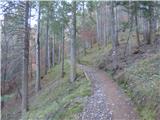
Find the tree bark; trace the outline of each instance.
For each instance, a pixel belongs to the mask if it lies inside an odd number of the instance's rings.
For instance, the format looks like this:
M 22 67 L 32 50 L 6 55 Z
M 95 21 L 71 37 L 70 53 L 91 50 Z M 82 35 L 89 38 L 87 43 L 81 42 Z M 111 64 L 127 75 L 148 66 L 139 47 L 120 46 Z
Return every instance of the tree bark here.
M 116 25 L 115 23 L 116 35 L 116 46 L 119 46 L 118 35 L 118 20 L 117 16 L 118 18 L 117 6 L 115 8 L 115 17 Z
M 55 66 L 55 32 L 54 34 L 53 42 L 52 53 L 52 66 Z
M 112 37 L 112 58 L 113 70 L 116 70 L 118 66 L 117 55 L 116 41 L 116 37 L 115 24 L 114 8 L 113 1 L 111 1 L 111 9 L 110 7 L 111 11 L 111 31 L 112 35 L 111 33 Z
M 104 26 L 103 35 L 104 42 L 103 40 L 103 45 L 106 46 L 106 5 L 105 4 L 107 3 L 104 3 L 103 8 L 104 6 L 103 10 L 104 14 L 103 13 L 104 19 L 104 21 L 103 28 Z
M 82 22 L 83 26 L 83 31 L 85 30 L 85 26 L 84 28 L 85 24 L 84 26 L 85 20 L 84 11 L 85 13 L 84 8 L 84 0 L 83 2 L 83 21 L 82 19 L 83 23 Z M 86 55 L 86 40 L 83 40 L 83 47 L 84 55 Z
M 154 11 L 153 6 L 154 8 L 152 1 L 151 4 L 149 6 L 149 11 L 150 15 L 149 22 L 149 38 L 147 42 L 147 44 L 151 44 L 151 41 L 153 41 L 155 37 L 154 32 L 155 32 L 154 29 L 155 31 L 154 24 Z
M 137 2 L 135 0 L 134 4 L 135 2 L 134 7 L 135 5 L 135 18 L 136 30 L 137 42 L 139 48 L 140 46 L 140 40 L 139 35 L 138 22 L 137 9 Z
M 129 36 L 132 34 L 133 18 L 133 14 L 131 9 L 131 5 L 132 3 L 133 2 L 129 1 L 129 7 L 128 12 L 129 10 L 128 15 L 129 20 L 128 18 L 129 22 L 129 26 L 130 26 L 128 38 L 127 42 L 128 48 L 128 54 L 131 55 L 132 53 L 131 54 L 132 49 L 131 51 L 132 47 L 132 37 Z
M 104 46 L 108 45 L 107 44 L 107 16 L 106 18 L 107 14 L 107 2 L 105 0 L 104 11 L 105 15 L 104 16 L 105 22 L 104 29 L 105 27 L 104 34 Z
M 98 7 L 96 5 L 96 33 L 97 31 L 96 35 L 96 39 L 98 40 L 96 40 L 98 44 L 99 40 L 99 25 L 98 12 Z
M 4 89 L 5 87 L 4 85 L 5 85 L 5 81 L 3 80 L 3 82 L 1 82 L 1 95 L 2 95 L 2 89 Z M 2 72 L 2 58 L 1 57 L 2 55 L 0 55 L 0 70 Z M 2 50 L 1 49 L 2 49 L 2 40 L 0 40 L 0 53 L 2 53 Z M 4 101 L 1 100 L 1 103 L 0 104 L 1 104 L 1 109 L 3 108 L 4 105 Z M 2 31 L 2 21 L 0 21 L 0 31 Z M 0 39 L 1 39 L 2 36 L 2 32 L 0 32 Z M 0 79 L 2 81 L 3 77 L 2 76 L 0 76 Z M 4 83 L 4 85 L 3 84 Z M 4 25 L 5 25 L 5 24 Z M 2 74 L 1 74 L 2 75 Z M 3 87 L 4 87 L 4 88 Z
M 143 35 L 144 41 L 149 42 L 150 42 L 149 38 L 148 29 L 148 22 L 146 18 L 143 18 Z
M 45 58 L 45 74 L 47 74 L 47 70 L 48 71 L 50 67 L 49 62 L 50 62 L 49 55 L 49 17 L 47 17 L 46 30 L 46 41 L 45 46 L 46 44 L 46 48 L 45 53 L 46 51 L 45 55 L 46 53 Z M 48 9 L 48 16 L 49 14 L 49 7 Z
M 61 41 L 59 41 L 58 52 L 58 64 L 60 64 L 61 60 Z
M 39 41 L 40 37 L 40 2 L 39 0 L 38 11 L 38 20 L 37 31 L 36 46 L 36 82 L 35 87 L 37 93 L 40 89 L 40 39 Z
M 73 82 L 76 78 L 76 1 L 73 1 L 73 38 L 71 40 L 71 72 L 70 81 Z
M 103 3 L 104 2 L 100 1 L 101 2 L 100 11 L 100 19 L 101 23 L 100 21 L 101 26 L 100 31 L 101 29 L 100 36 L 100 43 L 102 47 L 103 41 Z
M 2 64 L 3 66 L 3 63 L 5 67 L 1 70 L 3 71 L 2 74 L 3 76 L 0 78 L 3 80 L 2 85 L 2 92 L 3 90 L 5 95 L 5 82 L 7 78 L 7 74 L 8 60 L 8 44 L 6 30 L 6 24 L 7 26 L 6 22 L 7 18 L 6 16 L 4 19 L 4 25 L 3 29 L 4 37 L 5 47 L 6 49 L 4 50 L 6 51 L 4 54 L 4 58 L 5 58 Z M 3 101 L 1 102 L 2 108 L 5 104 L 5 101 Z
M 62 24 L 62 66 L 61 77 L 64 77 L 64 26 Z
M 24 44 L 24 48 L 23 63 L 23 69 L 22 73 L 23 71 L 22 78 L 22 115 L 23 117 L 26 112 L 27 112 L 28 108 L 28 73 L 29 57 L 29 30 L 28 26 L 29 12 L 29 1 L 26 1 L 25 4 L 25 29 Z
M 47 34 L 48 44 L 48 48 L 47 53 L 48 51 L 47 55 L 48 53 L 48 69 L 52 68 L 51 67 L 51 63 L 50 52 L 50 42 L 49 33 L 49 29 L 50 15 L 50 7 L 48 8 L 48 12 L 47 25 L 48 26 L 47 29 L 48 27 Z M 49 6 L 50 6 L 50 5 L 49 4 Z

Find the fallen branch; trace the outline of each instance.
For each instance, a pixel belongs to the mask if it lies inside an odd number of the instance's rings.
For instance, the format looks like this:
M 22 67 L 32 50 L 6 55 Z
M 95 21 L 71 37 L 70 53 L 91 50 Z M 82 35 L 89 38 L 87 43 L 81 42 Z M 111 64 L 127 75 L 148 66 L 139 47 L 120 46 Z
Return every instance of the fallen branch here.
M 86 80 L 90 80 L 88 74 L 87 75 L 86 71 L 84 71 L 85 77 L 88 79 Z

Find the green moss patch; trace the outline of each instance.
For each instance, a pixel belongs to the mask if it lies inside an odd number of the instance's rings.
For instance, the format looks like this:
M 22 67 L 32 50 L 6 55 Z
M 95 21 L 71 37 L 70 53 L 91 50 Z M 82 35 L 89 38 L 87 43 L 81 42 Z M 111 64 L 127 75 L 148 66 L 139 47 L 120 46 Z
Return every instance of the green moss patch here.
M 69 65 L 65 60 L 65 73 L 66 73 L 63 79 L 59 76 L 57 75 L 61 73 L 60 72 L 61 65 L 57 65 L 57 66 L 51 69 L 45 77 L 46 79 L 47 77 L 48 81 L 51 81 L 50 85 L 45 89 L 39 93 L 39 94 L 30 104 L 30 109 L 26 115 L 25 117 L 30 120 L 40 119 L 59 120 L 75 120 L 78 118 L 78 114 L 82 111 L 85 103 L 87 99 L 86 98 L 91 95 L 91 82 L 86 79 L 82 71 L 78 69 L 78 72 L 76 81 L 72 83 L 69 82 Z

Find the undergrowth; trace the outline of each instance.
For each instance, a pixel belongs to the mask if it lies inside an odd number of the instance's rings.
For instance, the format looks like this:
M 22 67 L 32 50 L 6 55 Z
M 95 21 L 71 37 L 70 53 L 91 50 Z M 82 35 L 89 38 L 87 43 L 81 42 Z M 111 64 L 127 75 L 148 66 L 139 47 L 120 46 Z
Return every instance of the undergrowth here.
M 57 65 L 57 66 L 52 68 L 44 78 L 44 80 L 47 79 L 47 81 L 51 81 L 52 83 L 35 98 L 36 99 L 32 101 L 30 105 L 30 109 L 28 113 L 26 114 L 25 118 L 29 119 L 30 120 L 40 119 L 55 120 L 77 120 L 79 116 L 78 114 L 82 111 L 85 103 L 87 99 L 87 96 L 90 96 L 91 92 L 91 83 L 85 77 L 82 71 L 79 68 L 78 71 L 77 78 L 75 82 L 71 83 L 69 81 L 69 65 L 66 61 L 65 63 L 65 75 L 63 79 L 59 76 L 58 75 L 60 72 L 61 65 Z
M 125 92 L 129 95 L 137 106 L 142 120 L 155 120 L 160 112 L 159 106 L 160 104 L 160 86 L 159 88 L 160 82 L 160 56 L 156 55 L 153 56 L 145 60 L 142 60 L 139 62 L 126 69 L 124 73 L 125 73 L 124 78 L 123 78 L 120 80 L 118 80 L 120 85 L 124 88 Z
M 85 56 L 82 54 L 80 56 L 80 60 L 78 61 L 82 64 L 87 65 L 98 66 L 96 65 L 100 63 L 99 59 L 100 60 L 103 60 L 98 58 L 102 58 L 102 55 L 104 57 L 106 52 L 110 51 L 111 49 L 111 44 L 110 43 L 106 46 L 108 47 L 104 47 L 98 48 L 98 47 L 97 43 L 93 48 L 89 49 L 87 49 L 87 51 L 85 52 L 87 52 Z

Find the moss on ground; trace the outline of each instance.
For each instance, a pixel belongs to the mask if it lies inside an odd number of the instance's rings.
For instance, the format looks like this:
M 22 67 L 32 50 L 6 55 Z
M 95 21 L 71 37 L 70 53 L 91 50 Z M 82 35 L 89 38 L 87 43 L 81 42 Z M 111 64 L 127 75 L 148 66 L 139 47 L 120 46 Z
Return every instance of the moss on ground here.
M 30 109 L 28 113 L 27 113 L 25 117 L 30 120 L 40 119 L 59 120 L 77 120 L 78 116 L 78 115 L 83 109 L 85 103 L 87 99 L 86 98 L 91 95 L 91 82 L 86 79 L 82 71 L 79 68 L 78 71 L 77 78 L 75 82 L 71 83 L 69 81 L 69 65 L 65 60 L 65 75 L 63 79 L 59 76 L 60 72 L 61 65 L 58 65 L 51 69 L 45 77 L 44 82 L 46 78 L 48 80 L 46 81 L 51 81 L 49 86 L 45 89 L 39 93 L 39 94 L 30 104 Z
M 82 53 L 80 56 L 80 60 L 78 61 L 82 64 L 87 65 L 93 65 L 91 66 L 95 65 L 94 66 L 100 62 L 98 61 L 102 59 L 98 59 L 105 55 L 105 53 L 109 52 L 111 49 L 112 48 L 110 43 L 106 46 L 108 47 L 104 47 L 98 48 L 98 47 L 97 43 L 93 48 L 89 49 L 88 48 L 86 52 L 88 53 L 84 56 Z

